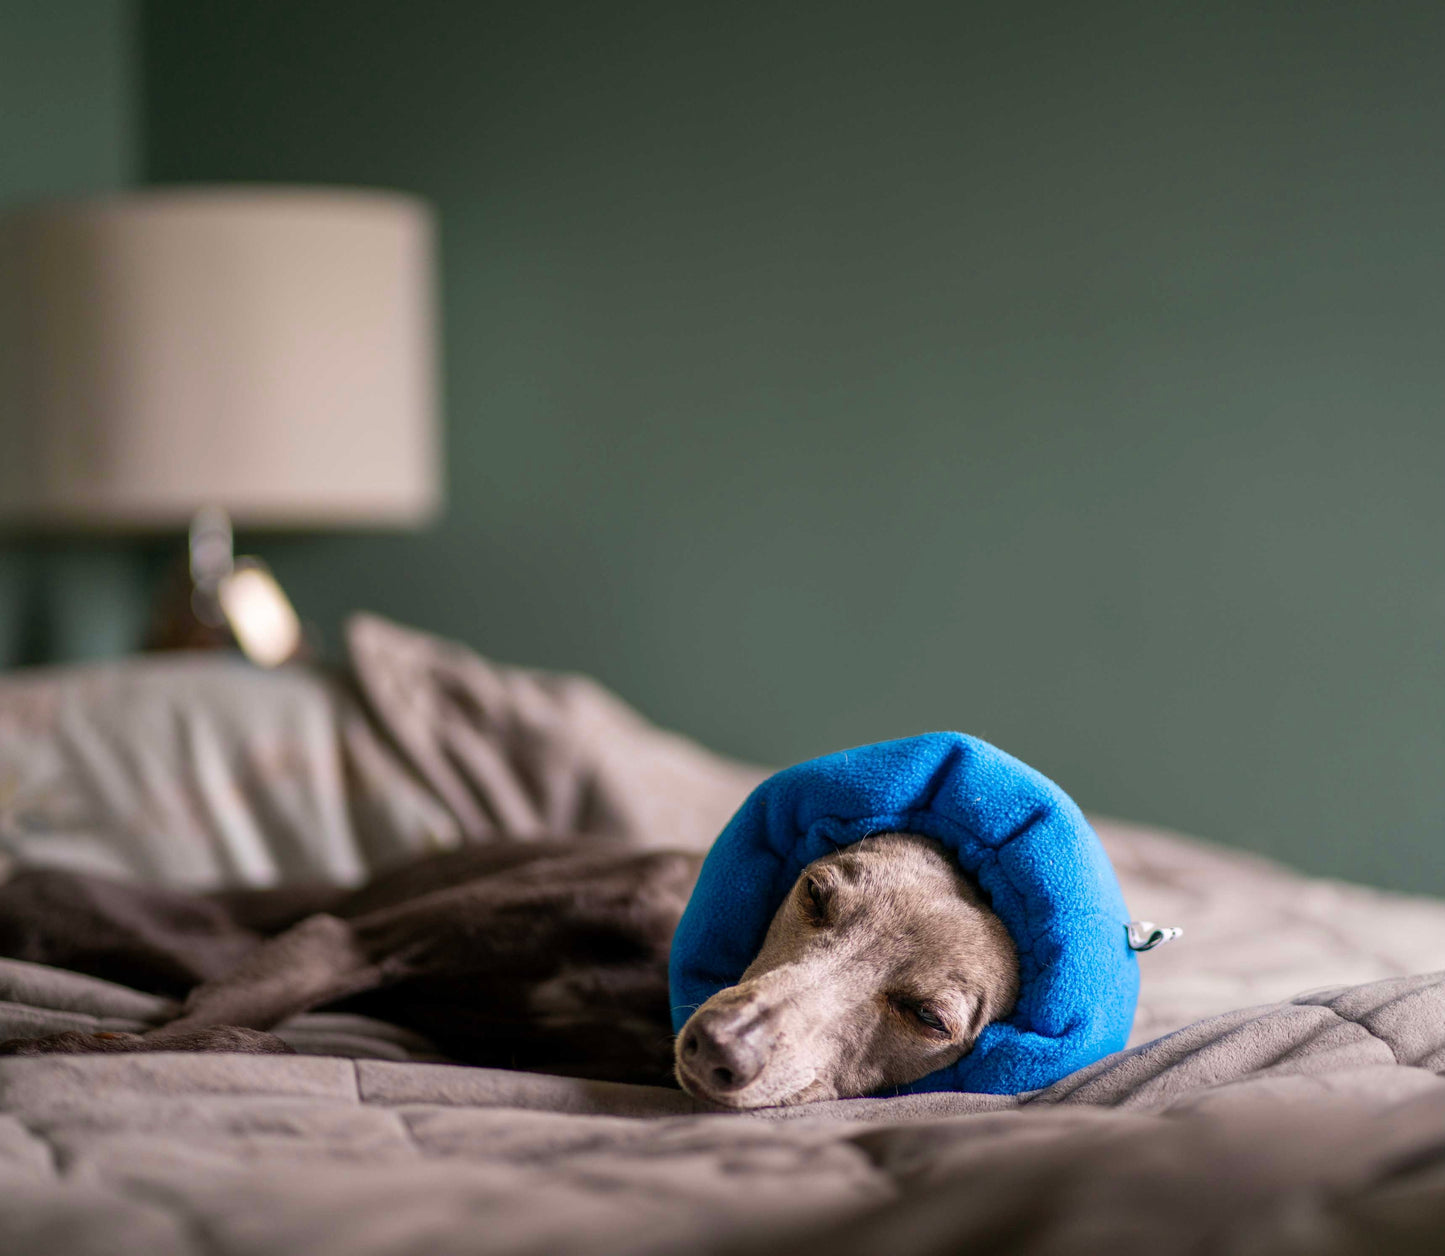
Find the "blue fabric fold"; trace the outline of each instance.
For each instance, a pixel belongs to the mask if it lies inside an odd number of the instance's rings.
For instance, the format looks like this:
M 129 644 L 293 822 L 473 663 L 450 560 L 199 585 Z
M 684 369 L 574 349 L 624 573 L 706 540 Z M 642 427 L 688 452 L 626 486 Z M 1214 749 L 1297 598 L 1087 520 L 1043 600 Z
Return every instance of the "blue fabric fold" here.
M 1018 1005 L 1010 1019 L 986 1027 L 968 1056 L 905 1087 L 904 1091 L 962 1091 L 1011 1094 L 1042 1088 L 1124 1046 L 1132 1024 L 1138 995 L 1138 964 L 1126 941 L 1127 910 L 1111 864 L 1081 811 L 1058 786 L 1025 764 L 980 739 L 954 732 L 940 732 L 838 752 L 781 771 L 757 787 L 714 843 L 673 940 L 670 972 L 673 1024 L 679 1030 L 693 1010 L 718 990 L 735 983 L 760 948 L 772 917 L 806 863 L 871 834 L 906 830 L 943 842 L 986 895 L 1018 946 L 1021 984 Z

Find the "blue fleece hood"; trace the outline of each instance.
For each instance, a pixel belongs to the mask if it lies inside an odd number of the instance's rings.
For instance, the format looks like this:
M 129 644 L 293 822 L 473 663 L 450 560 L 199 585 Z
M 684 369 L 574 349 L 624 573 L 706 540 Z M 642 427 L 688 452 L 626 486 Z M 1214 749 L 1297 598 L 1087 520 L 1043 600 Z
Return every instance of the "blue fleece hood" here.
M 694 1009 L 719 990 L 735 983 L 760 949 L 771 919 L 807 863 L 871 834 L 903 830 L 936 839 L 953 853 L 963 871 L 979 885 L 1018 946 L 1021 993 L 1014 1014 L 985 1028 L 969 1055 L 901 1089 L 905 1092 L 958 1091 L 1010 1094 L 1042 1088 L 1124 1046 L 1134 1018 L 1139 980 L 1137 960 L 1126 939 L 1127 912 L 1116 877 L 1097 837 L 1074 802 L 1046 777 L 984 741 L 957 732 L 940 732 L 838 752 L 779 772 L 756 788 L 713 845 L 674 938 L 669 969 L 674 1028 L 679 1030 Z

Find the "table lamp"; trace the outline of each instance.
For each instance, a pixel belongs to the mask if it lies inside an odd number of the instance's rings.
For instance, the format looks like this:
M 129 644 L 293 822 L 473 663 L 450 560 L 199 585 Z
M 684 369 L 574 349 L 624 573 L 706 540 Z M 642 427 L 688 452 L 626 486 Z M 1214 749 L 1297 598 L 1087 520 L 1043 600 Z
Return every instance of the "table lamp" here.
M 290 656 L 300 641 L 295 614 L 262 563 L 232 557 L 230 529 L 406 528 L 427 522 L 440 505 L 431 215 L 424 203 L 405 195 L 359 190 L 204 185 L 43 204 L 10 213 L 0 227 L 0 528 L 144 534 L 189 527 L 194 612 L 200 621 L 228 629 L 256 661 L 269 664 Z

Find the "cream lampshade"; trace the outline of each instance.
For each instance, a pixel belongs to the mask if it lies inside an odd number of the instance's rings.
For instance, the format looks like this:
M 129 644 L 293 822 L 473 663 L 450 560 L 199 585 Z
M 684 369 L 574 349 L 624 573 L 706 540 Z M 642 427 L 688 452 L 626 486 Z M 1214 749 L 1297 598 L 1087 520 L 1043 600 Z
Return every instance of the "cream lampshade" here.
M 431 215 L 421 202 L 402 195 L 367 191 L 225 187 L 151 191 L 40 206 L 10 214 L 0 228 L 0 525 L 146 530 L 185 525 L 199 508 L 220 508 L 242 527 L 406 527 L 424 522 L 439 508 L 440 484 L 433 315 Z
M 247 187 L 197 187 L 38 205 L 0 218 L 0 528 L 151 532 L 191 526 L 191 610 L 204 629 L 229 634 L 254 660 L 271 665 L 293 655 L 301 642 L 300 622 L 262 562 L 231 557 L 231 527 L 295 529 L 416 526 L 437 513 L 441 495 L 433 284 L 433 227 L 428 207 L 410 196 L 369 191 Z M 161 634 L 171 644 L 195 644 L 196 638 Z

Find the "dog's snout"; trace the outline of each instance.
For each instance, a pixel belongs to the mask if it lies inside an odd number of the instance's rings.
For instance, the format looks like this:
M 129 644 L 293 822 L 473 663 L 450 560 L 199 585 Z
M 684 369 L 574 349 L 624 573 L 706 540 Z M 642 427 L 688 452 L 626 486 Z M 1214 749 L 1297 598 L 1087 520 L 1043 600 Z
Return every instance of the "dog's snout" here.
M 741 1089 L 757 1078 L 765 1062 L 765 1054 L 751 1037 L 738 1034 L 727 1027 L 703 1021 L 687 1027 L 681 1045 L 681 1057 L 688 1072 L 710 1090 L 716 1093 L 726 1093 Z

